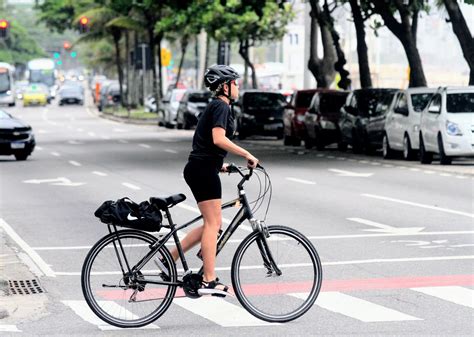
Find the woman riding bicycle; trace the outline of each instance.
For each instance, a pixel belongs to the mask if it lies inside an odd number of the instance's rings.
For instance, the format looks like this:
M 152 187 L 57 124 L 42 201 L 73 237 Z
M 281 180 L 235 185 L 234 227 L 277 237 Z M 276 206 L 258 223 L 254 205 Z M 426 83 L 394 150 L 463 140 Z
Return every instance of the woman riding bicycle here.
M 184 170 L 184 178 L 193 193 L 203 218 L 203 225 L 189 232 L 181 243 L 184 252 L 195 246 L 200 240 L 204 271 L 202 288 L 198 291 L 200 295 L 215 295 L 226 296 L 228 287 L 220 283 L 215 273 L 215 267 L 217 236 L 222 224 L 221 205 L 222 192 L 220 179 L 217 173 L 226 171 L 224 160 L 228 152 L 244 157 L 247 161 L 248 167 L 255 168 L 259 160 L 249 152 L 231 141 L 234 133 L 234 114 L 229 105 L 239 97 L 239 88 L 236 81 L 239 77 L 238 73 L 232 68 L 226 65 L 215 65 L 206 70 L 204 77 L 205 86 L 213 92 L 214 98 L 208 105 L 205 111 L 200 118 L 195 131 L 192 144 L 192 150 Z M 177 249 L 173 249 L 172 254 L 175 261 L 179 256 Z

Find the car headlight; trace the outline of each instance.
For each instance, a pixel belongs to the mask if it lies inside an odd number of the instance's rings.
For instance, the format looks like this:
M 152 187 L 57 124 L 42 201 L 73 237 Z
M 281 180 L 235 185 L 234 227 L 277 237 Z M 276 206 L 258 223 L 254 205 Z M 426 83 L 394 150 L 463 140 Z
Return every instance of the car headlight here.
M 12 94 L 11 90 L 7 90 L 9 91 L 6 91 L 6 95 L 10 96 Z
M 455 136 L 461 136 L 463 135 L 461 130 L 458 124 L 451 122 L 449 121 L 450 120 L 446 121 L 446 130 L 448 135 Z

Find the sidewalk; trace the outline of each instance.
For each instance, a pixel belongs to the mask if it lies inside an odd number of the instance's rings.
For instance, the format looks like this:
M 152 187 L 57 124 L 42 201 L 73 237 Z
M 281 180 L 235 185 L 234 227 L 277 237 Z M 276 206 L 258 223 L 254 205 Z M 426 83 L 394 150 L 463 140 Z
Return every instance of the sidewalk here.
M 18 326 L 25 322 L 29 322 L 37 320 L 47 315 L 46 307 L 48 303 L 48 296 L 45 294 L 46 290 L 42 287 L 39 279 L 32 270 L 34 267 L 28 267 L 26 262 L 29 258 L 27 254 L 19 249 L 15 243 L 9 237 L 2 227 L 0 227 L 0 325 L 1 331 L 18 332 Z

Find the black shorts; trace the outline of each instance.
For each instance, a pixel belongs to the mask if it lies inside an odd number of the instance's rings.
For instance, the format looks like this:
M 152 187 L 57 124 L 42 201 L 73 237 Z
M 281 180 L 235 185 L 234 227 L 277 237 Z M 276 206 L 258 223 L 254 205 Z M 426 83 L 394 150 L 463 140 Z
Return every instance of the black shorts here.
M 184 178 L 191 190 L 197 203 L 208 200 L 218 199 L 222 199 L 222 191 L 221 182 L 219 176 L 219 171 L 222 166 L 215 162 L 211 161 L 195 159 L 190 159 L 186 165 L 183 172 Z

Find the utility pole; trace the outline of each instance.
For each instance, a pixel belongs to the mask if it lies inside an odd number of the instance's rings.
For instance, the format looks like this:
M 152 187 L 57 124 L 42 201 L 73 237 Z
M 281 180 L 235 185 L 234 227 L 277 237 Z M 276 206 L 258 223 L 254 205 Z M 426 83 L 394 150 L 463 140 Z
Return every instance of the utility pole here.
M 146 99 L 146 49 L 147 45 L 143 43 L 141 44 L 142 54 L 142 71 L 143 89 L 143 105 L 145 105 Z

